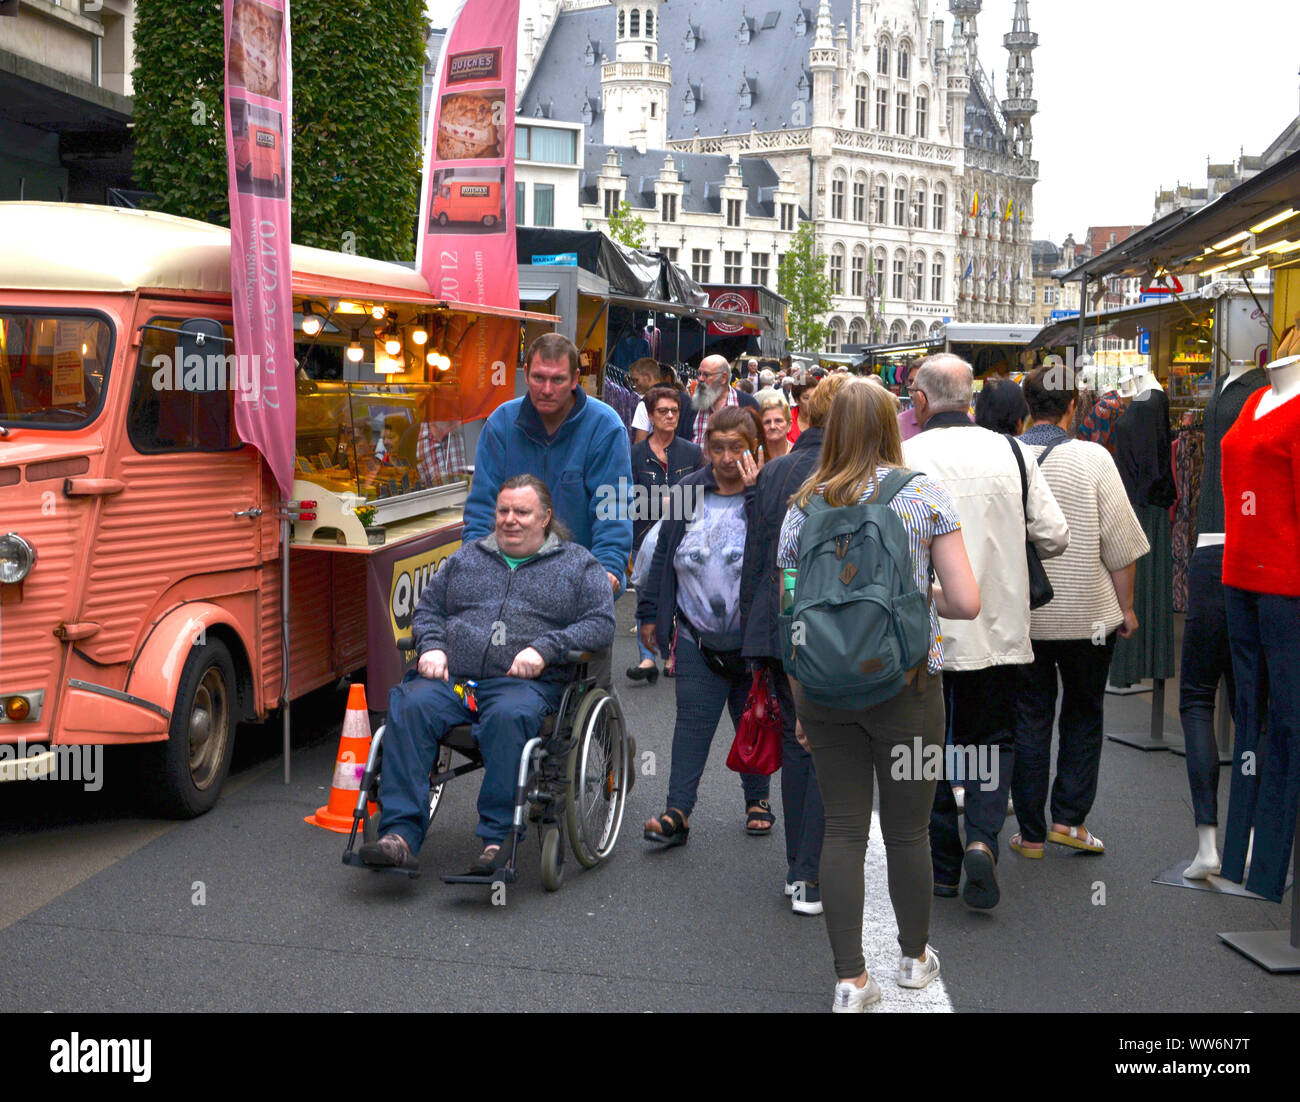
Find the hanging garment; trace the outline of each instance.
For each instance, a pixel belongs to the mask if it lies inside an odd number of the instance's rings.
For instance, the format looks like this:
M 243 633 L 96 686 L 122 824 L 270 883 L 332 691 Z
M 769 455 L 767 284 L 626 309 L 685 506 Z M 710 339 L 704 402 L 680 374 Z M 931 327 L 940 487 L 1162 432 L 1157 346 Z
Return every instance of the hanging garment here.
M 1188 601 L 1188 579 L 1191 554 L 1196 544 L 1197 512 L 1202 489 L 1202 475 L 1205 458 L 1205 432 L 1194 428 L 1181 429 L 1174 450 L 1174 474 L 1178 496 L 1173 512 L 1172 543 L 1173 553 L 1173 607 L 1175 612 L 1186 612 Z
M 1269 383 L 1264 369 L 1254 368 L 1223 386 L 1213 389 L 1204 413 L 1205 461 L 1202 476 L 1202 492 L 1197 511 L 1197 535 L 1225 533 L 1221 451 L 1223 438 L 1236 422 L 1250 396 Z
M 1169 509 L 1176 499 L 1172 468 L 1172 436 L 1169 423 L 1169 398 L 1163 390 L 1152 389 L 1134 398 L 1115 425 L 1113 432 L 1116 463 L 1132 504 L 1136 508 L 1147 505 Z
M 1079 438 L 1103 445 L 1114 457 L 1115 451 L 1113 436 L 1115 426 L 1125 409 L 1123 400 L 1117 391 L 1109 390 L 1096 400 L 1092 408 L 1083 418 L 1078 434 Z
M 1129 639 L 1118 639 L 1111 667 L 1110 683 L 1121 689 L 1148 679 L 1167 679 L 1175 673 L 1172 586 L 1172 563 L 1171 530 L 1167 506 L 1144 505 L 1134 508 L 1151 548 L 1150 552 L 1137 560 L 1134 607 L 1139 623 L 1138 631 Z
M 632 418 L 640 399 L 635 392 L 613 381 L 607 373 L 605 378 L 602 394 L 603 400 L 614 409 L 626 426 L 631 427 Z

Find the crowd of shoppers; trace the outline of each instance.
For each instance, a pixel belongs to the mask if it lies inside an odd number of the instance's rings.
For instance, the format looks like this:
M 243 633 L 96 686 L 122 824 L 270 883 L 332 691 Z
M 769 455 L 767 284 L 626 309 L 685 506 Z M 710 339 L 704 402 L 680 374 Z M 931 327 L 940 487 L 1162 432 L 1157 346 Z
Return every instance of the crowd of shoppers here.
M 762 368 L 757 361 L 704 357 L 691 391 L 654 360 L 637 361 L 629 373 L 639 395 L 632 446 L 617 414 L 579 387 L 576 349 L 561 337 L 536 341 L 526 357 L 528 394 L 493 413 L 479 441 L 476 476 L 466 511 L 466 542 L 491 555 L 492 513 L 503 485 L 522 491 L 536 514 L 526 550 L 544 554 L 562 521 L 619 595 L 634 555 L 639 662 L 626 677 L 653 687 L 660 657 L 675 676 L 675 716 L 665 809 L 644 822 L 644 839 L 666 849 L 687 843 L 702 777 L 724 709 L 739 726 L 756 672 L 764 671 L 780 710 L 786 875 L 782 887 L 797 915 L 824 914 L 835 967 L 834 1011 L 858 1011 L 881 997 L 862 953 L 863 867 L 874 803 L 878 806 L 900 952 L 897 981 L 903 988 L 923 988 L 939 974 L 939 957 L 928 942 L 932 900 L 959 895 L 976 910 L 999 904 L 999 840 L 1012 794 L 1019 828 L 1009 845 L 1022 858 L 1039 859 L 1050 842 L 1095 855 L 1106 847 L 1090 828 L 1102 745 L 1103 694 L 1116 639 L 1134 634 L 1134 565 L 1150 548 L 1107 447 L 1078 437 L 1079 398 L 1059 375 L 1040 368 L 1020 382 L 990 378 L 976 397 L 971 365 L 953 355 L 930 356 L 911 376 L 909 411 L 881 382 L 813 368 Z M 798 572 L 809 515 L 857 516 L 887 486 L 876 512 L 900 533 L 895 572 L 918 609 L 916 657 L 889 696 L 856 710 L 804 688 L 796 679 L 780 626 L 785 571 Z M 769 776 L 742 773 L 743 829 L 758 838 L 774 832 Z M 392 862 L 414 861 L 419 815 L 408 808 L 410 822 L 393 819 Z M 1031 555 L 1040 559 L 1053 596 L 1031 608 Z M 602 490 L 626 485 L 628 499 L 612 518 L 596 508 Z M 936 755 L 945 763 L 939 774 L 901 758 Z M 964 826 L 960 825 L 953 781 L 965 782 Z M 1051 781 L 1053 724 L 1060 703 L 1055 783 Z M 499 832 L 495 805 L 481 833 L 491 843 Z M 501 540 L 502 578 L 519 567 Z M 436 738 L 411 759 L 417 774 Z M 510 483 L 518 475 L 534 475 L 537 486 Z M 506 676 L 537 676 L 517 665 Z

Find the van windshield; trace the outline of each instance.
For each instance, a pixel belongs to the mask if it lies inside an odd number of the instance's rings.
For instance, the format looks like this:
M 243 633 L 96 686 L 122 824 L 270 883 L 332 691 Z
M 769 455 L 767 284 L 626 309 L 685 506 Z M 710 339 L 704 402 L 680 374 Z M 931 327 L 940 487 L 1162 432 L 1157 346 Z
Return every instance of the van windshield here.
M 0 307 L 0 425 L 75 428 L 90 424 L 101 408 L 112 350 L 112 329 L 102 316 L 86 313 L 26 311 Z

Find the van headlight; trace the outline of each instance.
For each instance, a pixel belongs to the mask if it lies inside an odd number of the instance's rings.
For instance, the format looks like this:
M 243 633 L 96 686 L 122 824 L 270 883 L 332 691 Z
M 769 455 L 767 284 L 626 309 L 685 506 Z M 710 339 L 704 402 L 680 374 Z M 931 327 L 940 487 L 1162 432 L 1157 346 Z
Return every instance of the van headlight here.
M 24 580 L 30 571 L 36 559 L 36 553 L 32 546 L 20 536 L 12 532 L 0 538 L 0 583 L 15 584 Z

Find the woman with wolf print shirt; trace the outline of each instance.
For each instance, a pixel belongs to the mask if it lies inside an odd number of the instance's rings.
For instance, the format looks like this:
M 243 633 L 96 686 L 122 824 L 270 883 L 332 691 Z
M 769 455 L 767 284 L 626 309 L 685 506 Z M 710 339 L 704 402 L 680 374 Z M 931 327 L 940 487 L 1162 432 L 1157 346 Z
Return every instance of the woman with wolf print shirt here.
M 637 616 L 645 646 L 675 655 L 677 710 L 666 812 L 645 822 L 645 839 L 667 846 L 685 845 L 699 783 L 725 703 L 735 724 L 740 723 L 752 679 L 741 653 L 740 579 L 747 529 L 751 519 L 758 467 L 754 454 L 760 443 L 755 419 L 746 408 L 727 407 L 712 416 L 705 437 L 705 455 L 710 465 L 680 480 L 685 489 L 680 499 L 693 505 L 691 517 L 667 517 L 662 524 L 647 582 L 639 596 Z M 770 833 L 774 822 L 768 799 L 771 784 L 767 776 L 742 774 L 748 834 L 759 836 Z

